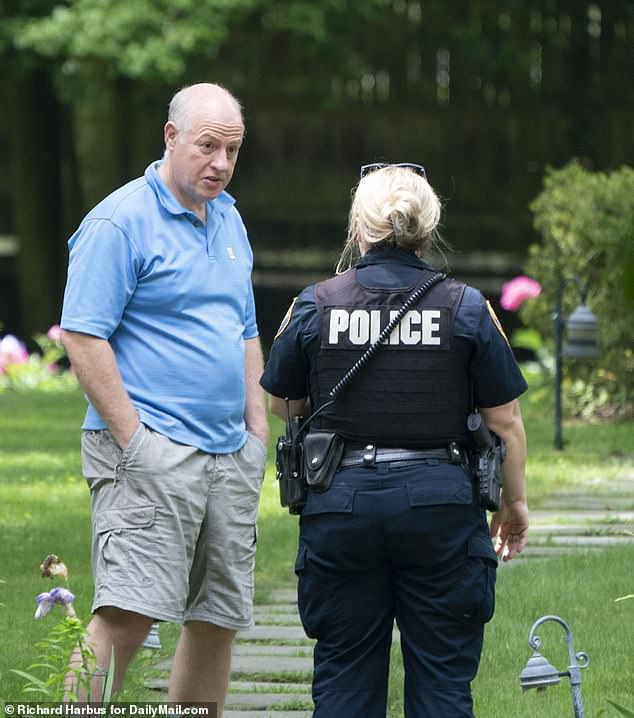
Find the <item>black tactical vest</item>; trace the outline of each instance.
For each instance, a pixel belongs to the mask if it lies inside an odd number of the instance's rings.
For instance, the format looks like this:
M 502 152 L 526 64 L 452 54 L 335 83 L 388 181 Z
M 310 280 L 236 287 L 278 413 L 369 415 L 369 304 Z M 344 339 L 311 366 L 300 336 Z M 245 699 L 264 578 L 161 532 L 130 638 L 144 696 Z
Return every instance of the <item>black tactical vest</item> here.
M 454 441 L 464 444 L 467 440 L 466 419 L 470 409 L 470 385 L 467 367 L 455 349 L 453 335 L 455 315 L 466 285 L 447 278 L 436 285 L 406 314 L 385 343 L 337 398 L 333 406 L 324 410 L 313 422 L 314 428 L 333 430 L 351 440 L 383 446 L 411 448 L 438 448 Z M 373 342 L 413 291 L 431 276 L 432 272 L 423 269 L 419 282 L 406 289 L 365 288 L 357 281 L 355 269 L 316 285 L 316 302 L 320 323 L 320 345 L 310 372 L 311 403 L 314 409 L 329 401 L 328 393 Z

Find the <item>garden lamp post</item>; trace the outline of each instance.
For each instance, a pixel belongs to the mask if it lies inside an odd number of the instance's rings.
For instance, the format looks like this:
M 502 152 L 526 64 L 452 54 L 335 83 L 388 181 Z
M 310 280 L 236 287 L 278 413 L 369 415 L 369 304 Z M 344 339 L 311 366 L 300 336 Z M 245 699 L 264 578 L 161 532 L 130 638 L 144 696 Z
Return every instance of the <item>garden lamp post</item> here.
M 586 305 L 587 293 L 587 287 L 576 277 L 564 277 L 559 281 L 554 317 L 555 339 L 555 433 L 554 444 L 555 448 L 561 450 L 564 446 L 562 431 L 562 357 L 577 359 L 594 359 L 600 356 L 597 341 L 598 322 L 594 314 Z M 574 282 L 579 289 L 581 297 L 581 304 L 575 309 L 566 322 L 567 336 L 567 344 L 563 347 L 564 321 L 562 315 L 563 294 L 565 286 L 570 282 Z
M 574 714 L 575 718 L 584 718 L 584 711 L 581 693 L 581 670 L 589 665 L 589 657 L 583 652 L 575 653 L 571 631 L 567 623 L 557 615 L 546 615 L 537 620 L 530 629 L 529 636 L 529 644 L 533 649 L 533 653 L 525 667 L 520 674 L 520 686 L 524 691 L 534 687 L 539 691 L 545 691 L 548 686 L 560 684 L 560 676 L 568 676 L 570 681 Z M 564 628 L 569 656 L 569 665 L 566 671 L 560 672 L 540 654 L 541 639 L 534 633 L 539 626 L 548 621 L 553 621 L 559 624 Z

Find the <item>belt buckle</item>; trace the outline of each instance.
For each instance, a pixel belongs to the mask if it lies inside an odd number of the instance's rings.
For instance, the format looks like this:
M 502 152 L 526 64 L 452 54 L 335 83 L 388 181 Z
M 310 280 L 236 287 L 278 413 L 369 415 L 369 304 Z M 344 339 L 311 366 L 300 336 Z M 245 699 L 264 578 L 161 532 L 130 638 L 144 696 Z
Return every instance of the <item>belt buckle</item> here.
M 373 466 L 376 462 L 376 452 L 377 450 L 375 445 L 369 444 L 364 447 L 362 454 L 362 458 L 363 466 Z

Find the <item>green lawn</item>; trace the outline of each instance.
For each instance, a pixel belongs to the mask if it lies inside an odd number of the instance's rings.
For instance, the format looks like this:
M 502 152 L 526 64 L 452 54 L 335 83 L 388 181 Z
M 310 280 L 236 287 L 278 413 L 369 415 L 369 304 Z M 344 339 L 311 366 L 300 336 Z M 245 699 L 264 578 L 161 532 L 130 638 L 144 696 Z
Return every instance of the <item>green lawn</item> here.
M 56 619 L 50 616 L 39 622 L 34 620 L 35 596 L 53 585 L 39 576 L 39 564 L 49 552 L 59 554 L 70 568 L 70 587 L 77 596 L 76 607 L 80 616 L 88 617 L 92 589 L 89 550 L 88 494 L 80 475 L 79 426 L 85 403 L 81 394 L 0 393 L 0 537 L 2 544 L 0 567 L 0 699 L 19 700 L 22 681 L 8 671 L 12 668 L 25 668 L 37 658 L 36 642 L 44 637 Z M 487 631 L 481 670 L 474 686 L 477 714 L 483 718 L 560 718 L 571 713 L 568 679 L 544 695 L 520 693 L 518 675 L 530 654 L 526 636 L 534 620 L 547 613 L 557 613 L 569 622 L 575 635 L 576 649 L 588 652 L 592 662 L 583 675 L 584 700 L 588 716 L 617 716 L 605 697 L 634 708 L 633 601 L 614 602 L 617 597 L 634 591 L 631 547 L 620 547 L 601 552 L 578 554 L 536 562 L 527 560 L 499 571 L 496 615 Z M 530 390 L 523 402 L 529 440 L 529 496 L 533 508 L 554 489 L 597 478 L 608 481 L 634 469 L 631 447 L 632 423 L 564 424 L 566 451 L 558 452 L 552 449 L 552 411 L 543 389 Z M 265 601 L 270 588 L 294 585 L 293 566 L 297 536 L 297 520 L 279 507 L 272 463 L 275 454 L 271 448 L 260 510 L 256 600 Z M 567 664 L 561 628 L 547 625 L 541 633 L 548 658 L 562 671 Z M 145 699 L 140 683 L 156 653 L 144 652 L 134 664 L 126 689 L 126 700 Z M 161 634 L 165 652 L 170 652 L 178 629 L 170 626 Z M 392 702 L 399 705 L 399 660 L 395 655 Z M 272 446 L 282 424 L 272 419 Z M 389 718 L 398 718 L 400 711 L 394 706 Z
M 528 644 L 528 631 L 536 619 L 547 614 L 557 614 L 567 621 L 573 633 L 575 650 L 587 652 L 591 663 L 582 673 L 582 689 L 587 717 L 616 716 L 617 712 L 604 701 L 607 696 L 634 709 L 634 659 L 633 632 L 634 601 L 615 602 L 616 598 L 634 591 L 632 570 L 632 546 L 618 546 L 601 552 L 589 551 L 561 556 L 537 563 L 532 559 L 499 570 L 496 615 L 487 629 L 480 671 L 474 685 L 474 697 L 477 716 L 558 718 L 572 714 L 570 685 L 567 678 L 562 678 L 561 684 L 542 694 L 535 691 L 521 693 L 518 676 L 532 652 Z M 542 640 L 542 652 L 561 672 L 570 665 L 562 626 L 549 622 L 538 629 L 537 634 Z

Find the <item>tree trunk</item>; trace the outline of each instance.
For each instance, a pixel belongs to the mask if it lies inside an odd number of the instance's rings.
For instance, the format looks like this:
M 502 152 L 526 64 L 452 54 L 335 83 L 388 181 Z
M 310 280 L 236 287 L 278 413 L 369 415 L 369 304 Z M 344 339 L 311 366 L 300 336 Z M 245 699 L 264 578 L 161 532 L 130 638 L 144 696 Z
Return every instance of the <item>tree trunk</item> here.
M 60 230 L 61 199 L 59 169 L 58 132 L 58 107 L 52 89 L 49 74 L 43 71 L 35 71 L 27 74 L 13 75 L 7 72 L 7 106 L 11 111 L 11 120 L 8 124 L 12 203 L 14 212 L 14 224 L 19 245 L 17 258 L 19 321 L 25 339 L 30 340 L 34 333 L 44 331 L 59 319 L 64 275 L 63 260 L 66 255 Z
M 108 73 L 107 69 L 102 63 L 94 62 L 84 68 L 84 76 L 78 80 L 81 84 L 81 91 L 75 94 L 72 107 L 75 132 L 75 151 L 78 165 L 82 194 L 82 212 L 85 213 L 121 184 L 122 166 L 122 149 L 129 131 L 129 110 L 124 106 L 125 102 L 116 80 Z

